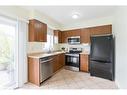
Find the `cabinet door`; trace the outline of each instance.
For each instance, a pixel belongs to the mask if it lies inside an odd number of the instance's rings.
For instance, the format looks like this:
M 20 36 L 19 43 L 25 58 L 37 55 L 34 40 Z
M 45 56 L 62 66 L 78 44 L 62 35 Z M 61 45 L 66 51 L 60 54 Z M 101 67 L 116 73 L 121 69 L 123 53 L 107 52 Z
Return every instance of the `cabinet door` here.
M 81 43 L 90 43 L 90 29 L 88 28 L 83 28 L 85 29 L 81 29 Z
M 41 23 L 41 27 L 42 33 L 43 34 L 42 39 L 41 37 L 42 42 L 46 42 L 47 40 L 47 25 L 43 23 Z
M 61 31 L 61 43 L 65 43 L 65 36 L 64 38 L 65 32 Z
M 30 82 L 39 86 L 40 86 L 40 69 L 39 66 L 40 68 L 39 60 L 35 58 L 28 58 L 28 82 Z
M 62 43 L 67 43 L 68 33 L 64 31 L 63 30 L 61 34 L 62 36 L 61 37 Z
M 29 21 L 29 41 L 35 42 L 33 41 L 40 42 L 46 42 L 47 40 L 47 25 L 37 20 L 34 19 L 30 20 Z
M 38 24 L 37 35 L 37 39 L 39 42 L 43 41 L 43 35 L 44 35 L 42 31 L 42 23 L 38 23 L 40 22 L 36 23 Z
M 34 20 L 29 20 L 29 26 L 28 24 L 29 28 L 29 40 L 30 42 L 37 41 L 37 28 L 38 24 L 34 24 L 37 22 Z
M 61 43 L 62 43 L 62 32 L 60 30 L 58 33 L 58 42 Z
M 59 69 L 63 67 L 65 64 L 65 54 L 63 53 L 64 54 L 59 54 Z
M 35 36 L 34 34 L 35 38 L 35 41 L 40 41 L 41 35 L 42 37 L 41 30 L 41 22 L 37 21 L 39 20 L 34 20 L 34 26 Z
M 55 72 L 60 69 L 65 65 L 65 54 L 60 54 L 56 55 L 52 58 L 54 58 L 53 61 L 53 72 Z
M 70 37 L 75 36 L 80 36 L 81 29 L 76 29 L 68 31 L 70 32 L 70 36 L 69 34 Z
M 89 59 L 88 55 L 84 54 L 81 54 L 80 57 L 80 70 L 83 71 L 88 72 L 89 70 Z
M 108 34 L 112 34 L 112 25 L 103 25 L 105 26 L 100 26 L 94 27 L 90 29 L 91 35 L 99 35 Z
M 54 58 L 53 61 L 53 72 L 56 72 L 59 68 L 59 58 L 57 54 L 56 56 L 52 57 Z

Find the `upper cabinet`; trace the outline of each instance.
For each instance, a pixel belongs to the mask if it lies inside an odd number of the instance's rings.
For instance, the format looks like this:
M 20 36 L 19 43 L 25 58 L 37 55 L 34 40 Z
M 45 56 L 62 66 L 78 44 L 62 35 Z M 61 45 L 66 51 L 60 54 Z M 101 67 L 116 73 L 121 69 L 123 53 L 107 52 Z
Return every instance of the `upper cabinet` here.
M 76 29 L 72 30 L 63 31 L 66 32 L 65 35 L 65 36 L 69 37 L 76 36 L 80 36 L 80 33 L 81 29 Z
M 112 25 L 102 25 L 104 26 L 99 26 L 90 28 L 91 35 L 99 35 L 108 34 L 112 34 Z
M 54 43 L 62 43 L 62 32 L 59 30 L 54 30 Z
M 81 30 L 82 29 L 75 29 L 73 30 L 67 30 L 62 32 L 62 43 L 67 43 L 67 38 L 70 37 L 76 36 L 80 36 Z
M 61 40 L 58 42 L 67 43 L 67 41 L 68 37 L 79 36 L 80 36 L 80 39 L 81 43 L 90 43 L 90 36 L 95 35 L 101 35 L 108 34 L 112 34 L 112 25 L 102 25 L 104 26 L 99 26 L 87 28 L 85 28 L 70 30 L 62 31 L 61 33 L 57 31 L 55 32 L 55 36 L 56 34 L 59 38 L 57 39 Z M 59 33 L 61 34 L 58 34 Z M 58 36 L 59 35 L 61 36 Z
M 80 38 L 81 42 L 82 43 L 90 43 L 90 29 L 88 28 L 84 28 L 82 29 L 81 30 L 81 40 Z
M 108 34 L 112 34 L 112 25 L 102 25 L 104 26 L 99 26 L 95 27 L 85 28 L 81 29 L 81 43 L 90 43 L 90 36 L 95 35 L 101 35 Z
M 46 42 L 47 40 L 47 25 L 46 24 L 39 21 L 35 19 L 31 19 L 30 21 L 29 19 L 29 42 Z

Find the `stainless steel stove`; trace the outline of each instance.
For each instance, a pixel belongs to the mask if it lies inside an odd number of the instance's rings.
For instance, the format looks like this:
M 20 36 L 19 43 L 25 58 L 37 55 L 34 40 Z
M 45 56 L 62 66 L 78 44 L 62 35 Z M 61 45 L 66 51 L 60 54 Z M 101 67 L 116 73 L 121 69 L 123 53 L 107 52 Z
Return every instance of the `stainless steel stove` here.
M 80 53 L 82 52 L 82 48 L 71 48 L 68 50 L 70 51 L 65 54 L 66 58 L 64 59 L 66 59 L 65 64 L 66 65 L 65 68 L 70 70 L 79 71 L 80 63 L 79 56 L 80 58 Z

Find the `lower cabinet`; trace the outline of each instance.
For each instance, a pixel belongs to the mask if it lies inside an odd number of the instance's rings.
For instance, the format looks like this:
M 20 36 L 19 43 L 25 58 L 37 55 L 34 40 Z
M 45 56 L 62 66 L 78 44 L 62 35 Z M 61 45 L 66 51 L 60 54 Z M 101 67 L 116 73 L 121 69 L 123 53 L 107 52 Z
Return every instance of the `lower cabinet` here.
M 38 86 L 40 86 L 40 69 L 39 66 L 40 68 L 39 59 L 35 58 L 29 58 L 28 56 L 28 82 L 30 82 Z
M 28 57 L 28 82 L 30 82 L 38 86 L 40 86 L 41 81 L 40 76 L 41 78 L 40 73 L 41 73 L 40 70 L 40 63 L 38 58 L 34 58 Z M 52 66 L 53 70 L 53 73 L 60 69 L 64 66 L 65 62 L 65 55 L 66 54 L 62 53 L 60 54 L 59 54 L 51 56 L 53 59 L 53 68 Z M 41 64 L 43 64 L 42 62 Z
M 80 71 L 89 72 L 89 55 L 87 54 L 80 54 Z
M 53 61 L 53 72 L 55 72 L 60 69 L 65 65 L 65 54 L 63 53 L 61 54 L 55 55 Z

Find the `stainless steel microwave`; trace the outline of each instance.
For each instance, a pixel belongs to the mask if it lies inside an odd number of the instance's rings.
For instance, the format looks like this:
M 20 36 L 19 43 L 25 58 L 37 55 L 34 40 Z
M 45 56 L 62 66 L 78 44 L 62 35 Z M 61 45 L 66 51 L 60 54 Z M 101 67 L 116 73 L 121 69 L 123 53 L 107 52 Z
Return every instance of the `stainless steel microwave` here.
M 74 36 L 72 37 L 68 37 L 67 42 L 68 40 L 68 44 L 80 44 L 80 36 Z

